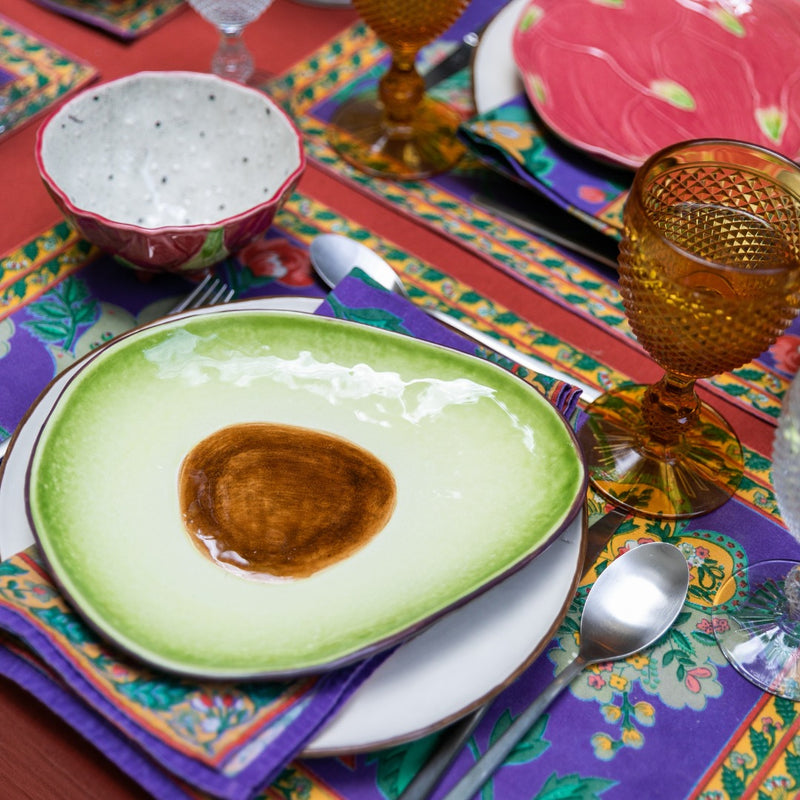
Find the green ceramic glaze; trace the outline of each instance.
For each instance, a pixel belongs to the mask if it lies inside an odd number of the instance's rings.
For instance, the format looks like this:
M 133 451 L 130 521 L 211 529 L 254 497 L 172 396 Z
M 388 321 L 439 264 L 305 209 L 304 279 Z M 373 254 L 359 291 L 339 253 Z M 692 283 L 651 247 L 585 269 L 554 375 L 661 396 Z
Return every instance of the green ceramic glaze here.
M 147 662 L 179 673 L 224 677 L 292 674 L 352 660 L 374 647 L 392 643 L 544 548 L 580 507 L 586 477 L 576 444 L 564 420 L 534 388 L 492 364 L 406 337 L 344 322 L 297 314 L 230 309 L 142 329 L 115 341 L 77 372 L 57 403 L 33 454 L 28 489 L 30 512 L 38 541 L 59 582 L 84 616 L 104 634 Z M 184 529 L 178 501 L 178 473 L 182 460 L 198 441 L 227 425 L 247 421 L 278 422 L 335 434 L 363 447 L 390 467 L 397 485 L 397 506 L 384 529 L 352 556 L 304 579 L 260 583 L 231 573 L 198 552 Z

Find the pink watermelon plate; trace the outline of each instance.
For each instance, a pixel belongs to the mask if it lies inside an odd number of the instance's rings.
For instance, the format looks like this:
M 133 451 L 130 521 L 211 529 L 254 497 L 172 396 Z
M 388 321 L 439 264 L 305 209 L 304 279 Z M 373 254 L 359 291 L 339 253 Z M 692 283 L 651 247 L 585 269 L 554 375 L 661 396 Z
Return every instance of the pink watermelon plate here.
M 629 167 L 638 167 L 652 152 L 680 140 L 710 137 L 741 139 L 768 147 L 796 160 L 800 152 L 800 0 L 532 0 L 523 9 L 513 35 L 513 54 L 530 100 L 546 125 L 565 141 L 600 158 Z

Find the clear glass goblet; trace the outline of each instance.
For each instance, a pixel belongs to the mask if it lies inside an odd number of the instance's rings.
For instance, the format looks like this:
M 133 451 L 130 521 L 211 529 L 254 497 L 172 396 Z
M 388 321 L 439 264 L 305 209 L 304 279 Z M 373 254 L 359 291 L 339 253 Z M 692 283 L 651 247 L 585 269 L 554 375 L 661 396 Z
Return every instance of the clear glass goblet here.
M 214 74 L 241 83 L 246 84 L 253 74 L 255 69 L 254 61 L 242 38 L 243 31 L 248 24 L 254 21 L 272 4 L 273 0 L 188 0 L 191 7 L 218 30 L 221 36 L 218 48 L 212 59 L 211 68 Z
M 717 596 L 713 622 L 718 643 L 729 662 L 746 678 L 767 692 L 795 700 L 800 699 L 800 562 L 776 559 L 751 564 L 731 577 L 721 586 Z M 772 478 L 781 515 L 789 531 L 796 539 L 800 539 L 800 378 L 796 377 L 785 398 L 774 440 Z
M 656 153 L 637 171 L 624 211 L 624 230 L 619 259 L 620 289 L 627 317 L 639 342 L 665 373 L 659 382 L 651 385 L 626 385 L 605 394 L 588 407 L 588 419 L 579 433 L 593 485 L 616 504 L 646 516 L 674 518 L 702 515 L 724 503 L 737 490 L 742 474 L 742 451 L 737 436 L 723 417 L 698 398 L 695 381 L 744 365 L 769 347 L 800 309 L 800 167 L 782 156 L 757 146 L 729 140 L 698 140 L 680 143 Z
M 434 100 L 425 93 L 424 81 L 416 70 L 415 59 L 420 49 L 440 35 L 456 21 L 470 0 L 353 0 L 353 5 L 363 20 L 392 51 L 391 67 L 381 78 L 377 88 L 349 98 L 336 111 L 328 128 L 328 141 L 344 159 L 368 174 L 395 179 L 420 179 L 447 170 L 456 163 L 465 150 L 455 136 L 461 119 L 457 112 L 445 104 Z

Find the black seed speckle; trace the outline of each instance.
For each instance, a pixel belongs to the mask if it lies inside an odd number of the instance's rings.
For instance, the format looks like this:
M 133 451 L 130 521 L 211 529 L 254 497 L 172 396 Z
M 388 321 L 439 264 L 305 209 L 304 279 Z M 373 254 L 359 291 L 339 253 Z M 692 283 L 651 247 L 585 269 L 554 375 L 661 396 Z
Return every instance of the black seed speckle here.
M 160 128 L 162 124 L 160 120 L 157 120 L 155 123 L 155 127 L 158 128 Z
M 144 223 L 144 219 L 141 217 L 139 217 L 137 221 L 138 224 L 142 224 Z
M 219 209 L 220 211 L 225 209 L 225 204 L 223 203 L 219 205 Z
M 99 95 L 94 95 L 92 99 L 93 99 L 94 102 L 98 102 L 100 99 Z
M 168 180 L 167 176 L 162 176 L 161 181 L 162 184 L 166 184 L 168 181 Z
M 111 181 L 114 179 L 114 175 L 113 174 L 109 174 L 108 176 L 108 180 Z
M 243 164 L 244 163 L 248 163 L 249 162 L 249 158 L 246 156 L 245 155 L 242 159 Z
M 266 111 L 267 116 L 270 116 L 271 114 L 271 108 L 267 106 Z
M 201 130 L 199 133 L 200 138 L 205 138 L 206 134 L 204 130 Z
M 216 98 L 215 94 L 211 93 L 213 94 L 209 94 L 208 99 L 213 102 Z
M 264 187 L 263 189 L 263 193 L 265 194 L 269 194 L 269 189 L 268 187 Z

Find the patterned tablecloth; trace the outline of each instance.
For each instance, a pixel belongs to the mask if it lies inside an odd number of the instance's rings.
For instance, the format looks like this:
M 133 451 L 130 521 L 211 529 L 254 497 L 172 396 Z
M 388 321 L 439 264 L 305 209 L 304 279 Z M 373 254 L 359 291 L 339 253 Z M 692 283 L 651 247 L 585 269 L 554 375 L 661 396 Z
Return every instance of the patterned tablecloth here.
M 50 10 L 98 28 L 123 40 L 132 40 L 147 34 L 187 7 L 184 0 L 45 0 L 32 0 L 38 4 Z
M 60 101 L 97 78 L 98 72 L 94 67 L 37 36 L 14 21 L 0 16 L 0 141 L 24 124 L 45 112 L 55 103 Z
M 450 787 L 575 652 L 581 607 L 596 575 L 615 555 L 650 539 L 673 542 L 685 553 L 692 573 L 686 606 L 669 633 L 651 648 L 624 661 L 597 665 L 585 671 L 544 715 L 483 792 L 483 798 L 701 798 L 708 800 L 791 797 L 800 790 L 800 705 L 761 693 L 727 665 L 715 641 L 710 609 L 725 578 L 749 562 L 772 557 L 800 558 L 800 549 L 780 521 L 771 485 L 769 453 L 746 450 L 746 477 L 738 495 L 713 514 L 692 521 L 664 522 L 633 518 L 624 523 L 581 584 L 565 620 L 544 654 L 512 685 L 499 694 L 440 791 Z M 57 371 L 108 338 L 164 312 L 188 287 L 181 278 L 157 277 L 146 282 L 97 253 L 63 224 L 0 260 L 0 437 L 9 436 L 41 389 Z M 323 109 L 332 96 L 386 55 L 363 28 L 357 27 L 300 65 L 272 89 L 291 101 L 313 160 L 426 224 L 442 228 L 465 247 L 479 250 L 490 263 L 516 276 L 527 289 L 552 299 L 612 335 L 620 348 L 637 348 L 624 320 L 614 275 L 490 217 L 468 202 L 469 181 L 483 181 L 483 167 L 472 163 L 450 178 L 405 186 L 365 180 L 337 162 L 325 143 Z M 630 378 L 589 354 L 589 343 L 561 339 L 493 302 L 431 264 L 420 262 L 395 242 L 380 240 L 331 209 L 299 193 L 290 199 L 271 232 L 220 267 L 241 296 L 288 294 L 323 295 L 309 268 L 307 245 L 318 232 L 334 231 L 349 234 L 380 250 L 403 276 L 416 303 L 431 304 L 504 337 L 593 387 L 605 387 Z M 377 799 L 397 797 L 435 744 L 437 734 L 385 750 L 338 758 L 296 759 L 260 797 Z M 753 425 L 773 426 L 789 378 L 797 370 L 797 335 L 793 330 L 757 362 L 713 381 L 712 388 L 751 413 Z M 603 513 L 603 503 L 591 493 L 587 507 L 590 521 Z M 163 797 L 202 797 L 196 791 L 182 788 Z M 409 702 L 425 703 L 424 690 Z
M 727 666 L 714 640 L 709 608 L 723 579 L 742 564 L 768 556 L 800 556 L 800 551 L 780 525 L 771 488 L 767 454 L 749 451 L 746 483 L 738 497 L 710 516 L 689 522 L 661 523 L 636 519 L 626 521 L 597 563 L 597 569 L 624 549 L 652 539 L 674 542 L 686 553 L 693 571 L 688 605 L 667 637 L 650 650 L 626 661 L 588 669 L 542 719 L 494 781 L 496 797 L 740 797 L 748 786 L 795 786 L 797 757 L 794 737 L 800 722 L 795 705 L 761 694 Z M 59 368 L 123 330 L 159 315 L 188 288 L 183 279 L 164 276 L 146 281 L 93 250 L 63 224 L 3 259 L 0 274 L 4 318 L 0 324 L 0 404 L 5 429 L 12 431 L 34 397 Z M 393 265 L 403 274 L 417 302 L 434 304 L 520 342 L 534 341 L 537 356 L 568 366 L 589 385 L 627 380 L 573 346 L 522 320 L 430 265 L 418 261 L 390 242 L 382 242 L 307 196 L 292 196 L 271 233 L 220 267 L 242 296 L 296 294 L 323 296 L 311 273 L 305 247 L 318 232 L 339 231 L 384 248 Z M 343 758 L 294 761 L 266 796 L 306 797 L 309 792 L 352 798 L 396 797 L 436 740 L 434 736 L 386 751 Z M 588 574 L 548 652 L 498 698 L 454 770 L 456 775 L 486 747 L 575 650 L 580 609 L 595 573 Z M 603 511 L 603 504 L 592 495 L 588 504 L 591 519 Z M 652 786 L 653 770 L 659 771 L 659 787 Z

